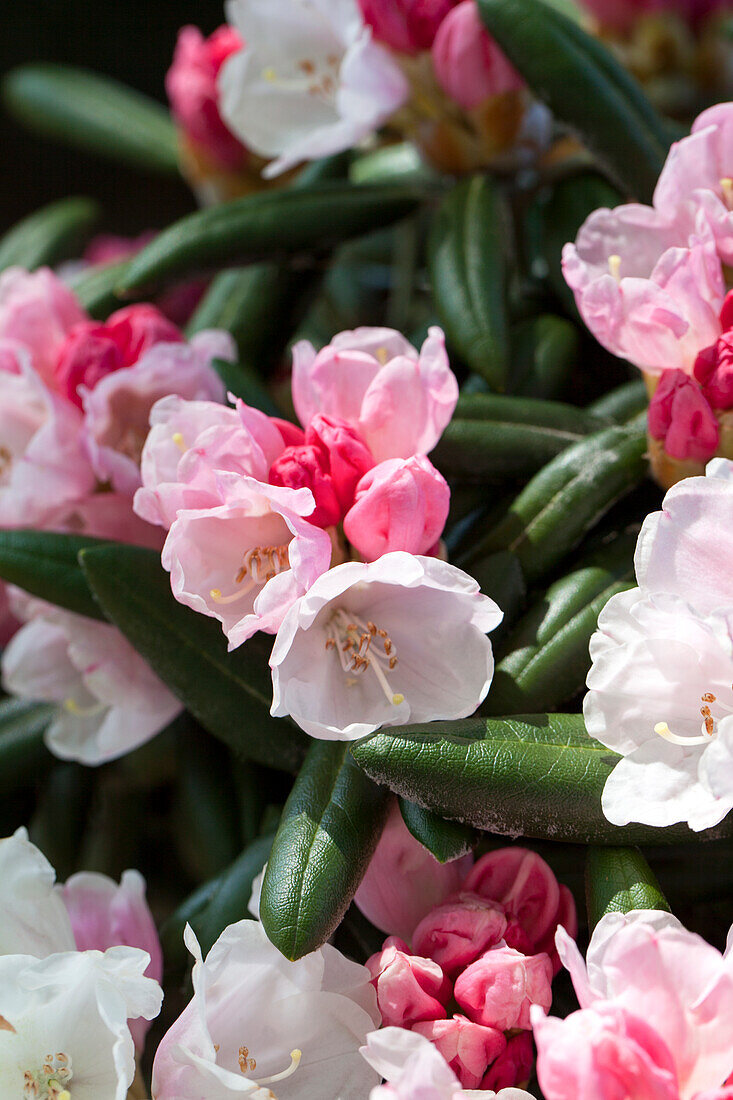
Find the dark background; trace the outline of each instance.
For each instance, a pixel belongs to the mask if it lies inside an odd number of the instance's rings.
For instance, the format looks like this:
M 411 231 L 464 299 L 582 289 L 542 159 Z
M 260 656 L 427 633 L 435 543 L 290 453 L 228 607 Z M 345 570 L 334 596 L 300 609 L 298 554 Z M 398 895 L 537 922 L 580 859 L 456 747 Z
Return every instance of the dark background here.
M 178 28 L 186 23 L 195 23 L 207 34 L 224 21 L 223 0 L 42 0 L 32 3 L 21 0 L 0 0 L 0 73 L 26 62 L 53 61 L 87 67 L 122 81 L 164 102 L 164 77 L 171 60 Z M 0 232 L 49 201 L 73 194 L 90 195 L 103 205 L 102 230 L 127 234 L 160 227 L 193 208 L 193 200 L 183 182 L 145 174 L 32 135 L 14 122 L 0 105 Z

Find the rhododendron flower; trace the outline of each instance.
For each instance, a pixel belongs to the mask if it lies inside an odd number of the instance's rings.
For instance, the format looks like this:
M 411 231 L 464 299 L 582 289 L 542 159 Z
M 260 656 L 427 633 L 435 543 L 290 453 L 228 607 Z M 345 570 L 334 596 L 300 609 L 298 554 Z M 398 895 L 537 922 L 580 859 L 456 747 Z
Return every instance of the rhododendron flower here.
M 290 715 L 311 736 L 348 741 L 365 735 L 382 726 L 464 717 L 472 713 L 487 694 L 493 672 L 493 656 L 487 634 L 499 624 L 503 614 L 493 600 L 481 594 L 477 583 L 464 572 L 442 561 L 398 552 L 387 554 L 372 564 L 346 563 L 324 572 L 286 615 L 276 639 L 270 662 L 273 676 L 273 716 Z M 445 661 L 445 652 L 461 652 L 461 663 Z
M 362 1100 L 378 1081 L 377 1074 L 360 1058 L 359 1047 L 380 1020 L 367 969 L 350 961 L 328 944 L 293 963 L 287 960 L 272 946 L 259 922 L 244 920 L 225 929 L 204 960 L 190 927 L 185 932 L 186 943 L 194 958 L 193 999 L 160 1043 L 153 1068 L 153 1100 L 200 1100 L 201 1096 L 224 1098 L 277 1096 L 278 1100 L 322 1100 L 326 1097 Z
M 381 951 L 371 956 L 366 962 L 377 996 L 377 1002 L 384 1026 L 394 1025 L 408 1028 L 419 1021 L 442 1019 L 446 1016 L 445 1006 L 451 994 L 451 986 L 439 964 L 429 959 L 410 954 L 408 944 L 396 937 L 390 937 L 385 942 Z
M 467 1100 L 473 1098 L 484 1100 L 533 1100 L 529 1093 L 517 1088 L 502 1089 L 499 1093 L 485 1089 L 477 1090 L 461 1088 L 460 1082 L 434 1044 L 417 1032 L 394 1027 L 387 1027 L 369 1034 L 361 1052 L 366 1061 L 377 1070 L 387 1083 L 372 1090 L 369 1100 Z
M 10 267 L 0 275 L 0 339 L 14 341 L 26 348 L 31 358 L 31 365 L 46 383 L 51 384 L 58 354 L 70 330 L 80 322 L 86 321 L 87 317 L 70 289 L 48 268 L 41 268 L 31 274 L 20 267 Z
M 667 454 L 681 461 L 689 460 L 705 463 L 713 456 L 720 442 L 720 431 L 716 417 L 706 396 L 697 383 L 681 370 L 666 370 L 662 374 L 649 406 L 648 420 L 649 434 L 654 438 L 662 441 Z
M 414 950 L 437 961 L 448 974 L 454 976 L 500 942 L 507 930 L 507 921 L 503 907 L 479 895 L 461 891 L 434 908 L 422 919 L 415 929 L 411 938 Z
M 532 1009 L 532 1019 L 538 1050 L 538 1078 L 547 1100 L 596 1100 L 613 1089 L 631 1100 L 701 1100 L 709 1093 L 723 1100 L 725 1093 L 720 1087 L 733 1067 L 733 1051 L 727 1039 L 727 1021 L 733 1011 L 733 978 L 729 960 L 695 934 L 689 933 L 670 913 L 644 910 L 604 915 L 592 934 L 586 962 L 561 928 L 556 941 L 564 964 L 570 972 L 581 1009 L 563 1021 L 545 1017 L 541 1009 Z
M 474 862 L 470 854 L 442 864 L 421 844 L 414 838 L 404 823 L 398 805 L 394 801 L 378 844 L 354 898 L 355 903 L 371 923 L 381 930 L 409 941 L 421 918 L 459 889 L 461 883 Z
M 55 887 L 55 871 L 41 851 L 29 841 L 26 828 L 19 828 L 12 836 L 0 839 L 0 955 L 21 955 L 42 958 L 55 953 L 75 950 L 76 944 L 68 910 L 59 891 Z
M 187 140 L 200 149 L 216 164 L 235 171 L 245 163 L 248 155 L 246 149 L 227 127 L 220 115 L 217 79 L 225 61 L 243 47 L 242 39 L 234 28 L 222 25 L 206 39 L 196 26 L 183 26 L 179 32 L 172 64 L 166 76 L 166 90 L 174 118 Z
M 388 51 L 372 40 L 370 29 L 365 25 L 357 0 L 311 0 L 307 6 L 297 0 L 228 0 L 225 13 L 247 45 L 227 61 L 220 74 L 221 113 L 228 126 L 247 146 L 263 156 L 277 158 L 265 169 L 265 176 L 274 176 L 304 161 L 328 155 L 353 147 L 383 124 L 408 99 L 408 83 Z
M 441 23 L 458 0 L 359 0 L 361 10 L 376 39 L 398 52 L 413 54 L 431 47 Z
M 462 0 L 443 20 L 437 32 L 432 48 L 432 60 L 438 82 L 449 97 L 466 110 L 472 110 L 491 97 L 523 88 L 525 83 L 484 27 L 475 0 Z
M 147 741 L 171 722 L 181 709 L 180 704 L 116 628 L 33 600 L 18 602 L 18 613 L 29 620 L 15 635 L 2 654 L 2 673 L 5 689 L 19 697 L 57 703 L 58 709 L 46 732 L 46 744 L 55 755 L 93 765 L 119 757 Z
M 469 1018 L 477 1023 L 503 1031 L 510 1031 L 517 1028 L 528 1029 L 530 1025 L 530 1007 L 537 1004 L 547 1010 L 552 1002 L 551 986 L 553 974 L 552 962 L 546 953 L 528 956 L 509 947 L 497 947 L 486 952 L 459 974 L 455 982 L 454 993 L 456 1001 Z
M 389 329 L 362 329 L 341 333 L 317 354 L 310 342 L 300 341 L 293 349 L 293 400 L 300 422 L 306 426 L 317 414 L 341 418 L 358 429 L 377 462 L 392 458 L 408 458 L 416 454 L 427 454 L 433 449 L 451 418 L 458 398 L 458 385 L 447 358 L 443 331 L 433 326 L 419 354 L 399 333 Z
M 222 502 L 220 506 L 180 511 L 168 534 L 162 557 L 163 566 L 171 573 L 172 592 L 179 602 L 220 621 L 229 641 L 230 651 L 260 630 L 275 634 L 289 608 L 330 565 L 332 550 L 330 536 L 307 521 L 315 506 L 309 489 L 295 490 L 269 485 L 235 474 L 217 474 Z

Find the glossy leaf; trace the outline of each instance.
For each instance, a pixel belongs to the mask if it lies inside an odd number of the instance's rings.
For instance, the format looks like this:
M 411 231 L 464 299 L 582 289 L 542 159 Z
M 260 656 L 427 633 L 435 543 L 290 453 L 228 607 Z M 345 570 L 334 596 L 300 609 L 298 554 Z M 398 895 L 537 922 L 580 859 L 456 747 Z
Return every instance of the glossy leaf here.
M 44 265 L 53 265 L 75 256 L 98 219 L 100 211 L 97 203 L 90 199 L 82 197 L 72 197 L 49 204 L 24 219 L 7 231 L 0 241 L 0 270 L 17 265 L 30 271 Z
M 439 862 L 444 863 L 458 859 L 472 850 L 476 843 L 477 837 L 474 829 L 459 822 L 448 820 L 404 798 L 399 798 L 399 806 L 403 820 L 410 832 Z
M 506 388 L 509 359 L 506 302 L 508 235 L 508 217 L 498 186 L 488 177 L 476 176 L 461 183 L 444 199 L 433 220 L 429 243 L 429 269 L 436 308 L 451 345 L 462 359 L 494 389 L 500 391 Z
M 116 310 L 129 303 L 117 295 L 116 291 L 125 272 L 129 269 L 130 261 L 125 260 L 94 267 L 71 280 L 71 286 L 81 305 L 94 319 L 103 320 Z
M 627 423 L 647 409 L 649 398 L 646 386 L 642 379 L 638 379 L 626 383 L 608 392 L 588 407 L 586 411 L 593 415 L 605 418 L 619 424 Z
M 80 561 L 91 587 L 110 620 L 115 623 L 177 697 L 209 732 L 215 735 L 242 756 L 282 770 L 295 770 L 302 758 L 307 738 L 286 721 L 273 719 L 269 714 L 271 683 L 267 661 L 271 642 L 259 634 L 231 654 L 226 653 L 226 642 L 219 624 L 177 603 L 170 590 L 170 582 L 155 551 L 117 544 L 79 553 Z
M 670 911 L 670 907 L 648 863 L 637 847 L 589 847 L 586 859 L 586 890 L 589 925 L 593 928 L 604 914 L 614 912 L 626 913 L 633 910 L 650 909 Z
M 541 314 L 516 324 L 511 331 L 511 375 L 508 388 L 510 392 L 533 398 L 552 399 L 560 392 L 577 363 L 580 341 L 579 331 L 574 324 L 562 317 L 551 314 Z
M 354 763 L 347 743 L 314 741 L 285 806 L 264 878 L 260 908 L 260 918 L 270 939 L 286 957 L 295 960 L 321 946 L 337 928 L 353 897 L 378 841 L 389 803 L 388 793 L 374 785 Z
M 21 529 L 23 530 L 0 530 L 0 578 L 21 588 L 33 595 L 65 609 L 91 618 L 102 619 L 106 618 L 90 589 L 78 559 L 79 552 L 84 548 L 110 546 L 106 540 L 80 536 Z

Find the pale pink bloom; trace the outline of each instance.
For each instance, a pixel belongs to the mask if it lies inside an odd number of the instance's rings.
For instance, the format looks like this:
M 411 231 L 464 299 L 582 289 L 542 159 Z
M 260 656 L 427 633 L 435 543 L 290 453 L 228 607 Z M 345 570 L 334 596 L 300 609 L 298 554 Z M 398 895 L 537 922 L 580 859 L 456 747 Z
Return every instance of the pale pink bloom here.
M 399 333 L 388 329 L 360 329 L 340 334 L 318 353 L 308 341 L 300 341 L 293 349 L 293 400 L 300 422 L 306 426 L 318 413 L 343 419 L 358 429 L 377 462 L 392 458 L 408 458 L 415 454 L 427 454 L 433 449 L 451 418 L 458 398 L 458 384 L 448 362 L 443 331 L 433 326 L 419 354 Z
M 388 1082 L 371 1092 L 369 1100 L 470 1100 L 534 1100 L 525 1090 L 513 1088 L 502 1089 L 498 1094 L 490 1090 L 463 1090 L 455 1074 L 432 1042 L 416 1032 L 390 1026 L 370 1033 L 361 1052 L 364 1058 Z
M 441 23 L 458 0 L 359 0 L 360 7 L 367 23 L 372 29 L 375 38 L 397 52 L 413 54 L 430 49 Z
M 470 854 L 442 864 L 421 844 L 414 838 L 404 823 L 398 805 L 394 801 L 376 849 L 354 898 L 355 903 L 371 923 L 384 932 L 399 936 L 409 942 L 416 927 L 423 916 L 460 888 L 461 883 L 473 863 L 473 858 Z
M 479 1089 L 489 1069 L 495 1061 L 506 1049 L 507 1041 L 502 1031 L 476 1023 L 464 1016 L 456 1014 L 449 1019 L 436 1019 L 414 1024 L 412 1030 L 430 1040 L 459 1079 L 460 1084 L 469 1089 Z
M 144 743 L 167 726 L 181 710 L 180 704 L 116 628 L 36 601 L 23 601 L 27 622 L 15 635 L 2 654 L 3 685 L 9 693 L 25 698 L 57 703 L 58 709 L 46 732 L 46 744 L 55 755 L 93 765 L 117 758 Z
M 74 325 L 87 320 L 87 316 L 68 287 L 48 268 L 41 268 L 31 274 L 20 267 L 10 267 L 0 275 L 0 339 L 16 341 L 27 349 L 33 368 L 49 385 L 53 385 L 53 376 L 59 351 L 67 335 Z
M 611 913 L 603 917 L 593 932 L 585 963 L 572 940 L 560 928 L 556 942 L 563 962 L 571 975 L 581 1010 L 562 1021 L 546 1018 L 540 1009 L 532 1010 L 532 1022 L 538 1047 L 538 1077 L 547 1100 L 596 1100 L 612 1086 L 633 1100 L 693 1100 L 704 1090 L 716 1090 L 733 1068 L 733 1050 L 728 1039 L 728 1022 L 733 1012 L 733 977 L 730 960 L 666 913 L 641 909 L 627 914 Z
M 461 892 L 432 909 L 417 926 L 412 937 L 413 950 L 436 961 L 448 975 L 455 975 L 501 941 L 508 925 L 503 907 L 475 894 Z
M 445 18 L 438 29 L 432 48 L 432 60 L 438 82 L 449 97 L 466 110 L 473 110 L 489 98 L 523 88 L 524 81 L 499 48 L 482 23 L 475 0 L 462 0 Z
M 162 557 L 163 566 L 170 572 L 173 593 L 177 600 L 199 612 L 219 620 L 233 650 L 258 630 L 275 634 L 289 608 L 331 564 L 332 543 L 327 533 L 307 522 L 315 503 L 308 489 L 295 490 L 264 484 L 252 478 L 233 474 L 222 474 L 218 476 L 222 505 L 180 511 L 168 534 Z
M 530 1028 L 530 1007 L 538 1004 L 547 1011 L 552 1003 L 551 985 L 553 974 L 552 962 L 546 953 L 528 956 L 509 947 L 498 946 L 489 950 L 460 973 L 456 980 L 454 993 L 457 1002 L 470 1019 L 487 1027 L 493 1027 L 500 1031 L 509 1031 L 517 1028 L 526 1029 Z
M 119 493 L 98 491 L 86 497 L 66 504 L 48 514 L 44 526 L 47 530 L 77 535 L 81 534 L 161 550 L 165 536 L 160 530 L 133 513 L 130 497 Z
M 690 460 L 705 463 L 713 456 L 719 445 L 720 433 L 718 422 L 708 400 L 700 386 L 683 371 L 677 369 L 664 371 L 650 403 L 648 413 L 648 429 L 652 438 L 662 441 L 666 454 L 681 461 Z
M 221 115 L 229 127 L 249 148 L 266 158 L 275 158 L 264 173 L 268 178 L 294 167 L 299 163 L 352 148 L 379 128 L 409 97 L 409 84 L 389 52 L 372 40 L 371 30 L 365 25 L 357 0 L 312 0 L 306 5 L 298 0 L 227 0 L 227 18 L 247 45 L 227 60 L 219 77 Z
M 192 929 L 186 928 L 185 941 L 194 958 L 192 1001 L 160 1042 L 153 1067 L 153 1100 L 234 1100 L 244 1095 L 266 1100 L 270 1082 L 278 1100 L 323 1100 L 327 1097 L 362 1100 L 379 1079 L 359 1056 L 359 1047 L 380 1020 L 367 969 L 348 960 L 329 944 L 293 963 L 285 959 L 271 943 L 258 921 L 244 920 L 225 929 L 204 960 Z
M 354 740 L 382 726 L 464 717 L 474 712 L 489 690 L 494 665 L 490 641 L 486 636 L 502 620 L 502 612 L 491 599 L 481 594 L 477 582 L 452 564 L 395 551 L 370 564 L 347 563 L 328 570 L 288 612 L 277 635 L 270 662 L 273 676 L 273 716 L 290 715 L 309 735 L 334 740 Z M 461 662 L 445 662 L 445 652 L 461 653 Z
M 450 505 L 450 489 L 444 478 L 424 455 L 416 455 L 406 459 L 386 460 L 365 474 L 356 486 L 353 505 L 344 519 L 344 531 L 348 540 L 366 561 L 375 560 L 383 554 L 399 550 L 418 555 L 427 554 L 442 536 Z
M 408 944 L 396 937 L 389 937 L 385 942 L 381 951 L 374 954 L 365 962 L 377 994 L 377 1001 L 383 1024 L 389 1026 L 410 1027 L 418 1021 L 441 1019 L 446 1016 L 445 1006 L 451 994 L 451 985 L 440 966 L 432 960 L 410 954 Z
M 173 117 L 187 140 L 207 154 L 214 164 L 232 170 L 242 168 L 248 157 L 247 150 L 227 127 L 220 115 L 217 78 L 225 62 L 244 45 L 236 29 L 223 25 L 206 38 L 195 25 L 180 28 L 172 64 L 166 76 L 165 85 Z
M 102 379 L 91 391 L 81 386 L 89 451 L 98 478 L 111 481 L 116 490 L 132 494 L 140 484 L 140 460 L 148 430 L 151 408 L 161 398 L 173 393 L 192 401 L 224 401 L 225 387 L 211 364 L 214 358 L 235 359 L 234 341 L 228 333 L 213 330 L 196 334 L 188 344 L 174 343 L 156 344 L 131 367 L 120 369 Z

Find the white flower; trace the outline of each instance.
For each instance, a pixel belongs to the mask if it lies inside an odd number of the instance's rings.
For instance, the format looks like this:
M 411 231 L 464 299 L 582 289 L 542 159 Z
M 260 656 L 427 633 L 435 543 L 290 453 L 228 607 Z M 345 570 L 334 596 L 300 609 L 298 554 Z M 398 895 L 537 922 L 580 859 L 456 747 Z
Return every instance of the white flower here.
M 249 147 L 262 156 L 276 158 L 265 171 L 266 176 L 274 176 L 304 161 L 336 153 L 353 146 L 383 124 L 406 100 L 409 89 L 401 70 L 383 47 L 372 41 L 370 29 L 365 25 L 357 0 L 227 0 L 227 17 L 240 33 L 247 46 L 227 60 L 220 75 L 221 113 L 230 129 Z
M 480 593 L 478 583 L 459 569 L 437 559 L 394 551 L 369 564 L 354 562 L 340 565 L 323 574 L 287 614 L 276 637 L 270 662 L 273 676 L 273 716 L 291 715 L 308 734 L 325 739 L 350 740 L 369 734 L 381 726 L 460 718 L 472 714 L 488 693 L 494 666 L 491 644 L 486 636 L 504 617 L 494 601 Z
M 185 941 L 195 960 L 192 977 L 195 996 L 159 1045 L 153 1071 L 153 1098 L 159 1100 L 228 1100 L 246 1095 L 256 1100 L 363 1100 L 379 1079 L 359 1057 L 359 1046 L 380 1020 L 369 971 L 345 958 L 329 944 L 294 963 L 286 960 L 270 942 L 259 922 L 245 920 L 226 928 L 203 961 L 196 937 L 188 926 Z
M 0 955 L 11 954 L 33 955 L 40 958 L 53 953 L 74 950 L 76 946 L 68 912 L 62 898 L 55 888 L 55 870 L 37 847 L 29 841 L 27 831 L 21 827 L 14 835 L 0 840 Z

